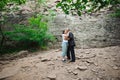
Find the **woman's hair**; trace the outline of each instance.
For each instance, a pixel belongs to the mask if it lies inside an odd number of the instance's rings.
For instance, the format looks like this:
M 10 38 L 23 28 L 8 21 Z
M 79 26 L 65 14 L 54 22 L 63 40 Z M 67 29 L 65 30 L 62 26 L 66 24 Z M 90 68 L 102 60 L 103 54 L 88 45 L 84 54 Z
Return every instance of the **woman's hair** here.
M 62 34 L 66 33 L 65 32 L 65 30 L 63 30 Z

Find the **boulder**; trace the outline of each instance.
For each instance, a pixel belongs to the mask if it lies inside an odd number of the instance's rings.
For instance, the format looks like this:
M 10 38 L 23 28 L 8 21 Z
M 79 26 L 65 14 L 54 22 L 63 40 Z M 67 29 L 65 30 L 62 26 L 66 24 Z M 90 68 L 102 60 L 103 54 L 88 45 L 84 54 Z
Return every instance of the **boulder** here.
M 41 61 L 42 62 L 50 61 L 50 60 L 46 58 L 42 58 Z
M 78 69 L 82 71 L 84 71 L 88 69 L 86 66 L 76 66 L 76 69 Z
M 3 69 L 0 73 L 0 80 L 13 76 L 16 74 L 17 74 L 17 73 L 20 69 L 20 67 L 16 66 L 12 67 L 8 67 Z
M 56 80 L 56 75 L 55 74 L 51 74 L 46 77 L 49 78 L 51 80 Z

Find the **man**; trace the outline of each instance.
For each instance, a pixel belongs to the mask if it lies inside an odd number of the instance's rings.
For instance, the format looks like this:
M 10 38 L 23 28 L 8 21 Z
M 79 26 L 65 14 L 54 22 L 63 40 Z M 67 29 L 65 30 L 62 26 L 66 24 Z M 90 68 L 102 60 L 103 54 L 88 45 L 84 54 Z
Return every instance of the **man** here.
M 72 32 L 70 32 L 70 29 L 67 29 L 68 33 L 68 44 L 67 55 L 67 59 L 71 60 L 69 61 L 71 62 L 75 62 L 75 53 L 74 49 L 75 45 L 74 36 Z

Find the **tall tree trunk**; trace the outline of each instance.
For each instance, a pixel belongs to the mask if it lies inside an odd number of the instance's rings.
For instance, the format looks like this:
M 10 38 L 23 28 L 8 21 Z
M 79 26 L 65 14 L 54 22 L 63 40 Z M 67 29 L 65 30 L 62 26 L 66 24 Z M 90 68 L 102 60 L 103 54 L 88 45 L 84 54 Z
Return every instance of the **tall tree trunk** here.
M 0 43 L 0 51 L 2 51 L 2 49 L 5 37 L 2 30 L 2 25 L 0 23 L 0 34 L 2 37 Z

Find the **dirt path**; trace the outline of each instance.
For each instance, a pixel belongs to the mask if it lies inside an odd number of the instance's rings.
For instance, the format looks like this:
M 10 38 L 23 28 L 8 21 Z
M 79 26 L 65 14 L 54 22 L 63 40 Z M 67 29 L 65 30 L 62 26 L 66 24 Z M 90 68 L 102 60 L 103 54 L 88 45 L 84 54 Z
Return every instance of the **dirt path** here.
M 6 61 L 3 62 L 3 64 L 0 64 L 1 69 L 0 74 L 0 80 L 120 80 L 120 48 L 119 46 L 116 46 L 112 47 L 103 48 L 85 49 L 76 49 L 76 57 L 77 59 L 75 63 L 71 63 L 67 62 L 63 63 L 61 60 L 61 51 L 53 50 L 42 52 L 44 53 L 38 52 L 38 54 L 33 56 L 23 58 L 16 60 L 11 61 L 5 64 L 4 64 Z

